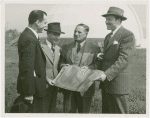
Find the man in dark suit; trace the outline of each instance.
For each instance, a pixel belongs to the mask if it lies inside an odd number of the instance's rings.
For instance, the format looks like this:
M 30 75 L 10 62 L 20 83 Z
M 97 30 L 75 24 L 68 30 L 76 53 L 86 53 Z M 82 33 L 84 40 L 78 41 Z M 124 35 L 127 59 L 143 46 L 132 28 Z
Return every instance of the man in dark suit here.
M 101 15 L 106 18 L 106 25 L 108 30 L 111 30 L 111 34 L 110 32 L 106 37 L 104 41 L 104 55 L 102 54 L 104 57 L 99 56 L 101 57 L 98 58 L 103 59 L 102 62 L 101 70 L 105 73 L 101 75 L 99 79 L 95 79 L 102 81 L 101 88 L 102 86 L 102 113 L 118 113 L 127 114 L 128 112 L 128 106 L 127 99 L 129 92 L 129 80 L 133 78 L 130 78 L 130 73 L 132 56 L 135 46 L 135 41 L 134 34 L 130 31 L 121 26 L 122 21 L 126 20 L 127 18 L 123 16 L 124 11 L 122 9 L 115 7 L 110 7 L 107 13 L 108 14 Z
M 90 42 L 89 43 L 86 39 L 89 31 L 89 27 L 87 25 L 83 24 L 78 24 L 75 29 L 74 32 L 74 42 L 71 43 L 63 46 L 62 49 L 60 60 L 60 66 L 62 67 L 69 64 L 70 65 L 76 65 L 80 67 L 87 67 L 90 69 L 95 69 L 96 67 L 97 53 L 98 55 L 99 50 L 98 46 L 96 46 Z M 90 88 L 84 93 L 77 92 L 73 91 L 65 90 L 63 91 L 64 97 L 64 112 L 67 113 L 76 113 L 76 111 L 77 109 L 79 113 L 89 113 L 90 111 L 90 107 L 93 95 L 94 95 L 95 89 L 95 84 L 96 83 L 92 84 Z
M 46 90 L 46 96 L 44 97 L 43 104 L 44 112 L 47 113 L 55 113 L 56 104 L 57 94 L 58 89 L 52 82 L 52 81 L 58 74 L 58 64 L 60 57 L 60 48 L 57 44 L 59 41 L 60 34 L 64 34 L 64 32 L 61 32 L 60 23 L 56 22 L 53 22 L 48 24 L 48 29 L 45 29 L 46 32 L 47 30 L 47 39 L 42 42 L 41 45 L 42 48 L 44 52 L 46 59 Z
M 28 111 L 31 112 L 39 113 L 43 112 L 43 107 L 42 109 L 43 102 L 43 98 L 46 94 L 46 70 L 45 65 L 46 65 L 45 61 L 45 57 L 39 42 L 39 38 L 38 33 L 42 33 L 43 29 L 46 27 L 47 21 L 47 15 L 44 11 L 38 10 L 33 10 L 29 15 L 28 22 L 29 20 L 29 24 L 28 26 L 21 34 L 18 41 L 18 45 L 19 63 L 19 73 L 17 83 L 17 91 L 20 95 L 24 97 L 25 102 L 33 105 L 30 105 L 32 110 Z

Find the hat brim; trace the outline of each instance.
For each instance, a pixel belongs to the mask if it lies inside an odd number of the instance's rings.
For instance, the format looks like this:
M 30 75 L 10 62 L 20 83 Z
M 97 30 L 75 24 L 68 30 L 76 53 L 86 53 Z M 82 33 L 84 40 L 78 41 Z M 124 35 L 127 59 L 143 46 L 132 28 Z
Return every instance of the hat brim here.
M 114 15 L 119 17 L 123 20 L 127 20 L 127 18 L 126 17 L 115 14 L 111 13 L 108 13 L 101 16 L 105 17 L 109 15 Z
M 45 29 L 43 30 L 47 31 L 54 32 L 62 34 L 66 34 L 63 32 L 57 31 Z

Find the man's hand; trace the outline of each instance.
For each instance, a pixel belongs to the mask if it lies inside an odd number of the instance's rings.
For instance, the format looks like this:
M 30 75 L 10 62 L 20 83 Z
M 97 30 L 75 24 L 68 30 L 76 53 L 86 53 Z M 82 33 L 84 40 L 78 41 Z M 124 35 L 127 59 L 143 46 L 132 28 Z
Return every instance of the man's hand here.
M 69 64 L 61 64 L 61 68 L 65 66 L 69 66 Z
M 51 79 L 49 83 L 49 84 L 53 86 L 55 86 L 55 85 Z
M 52 86 L 56 85 L 52 82 L 54 81 L 52 80 L 47 77 L 46 76 L 48 84 L 52 85 Z
M 24 99 L 26 102 L 32 104 L 33 102 L 33 96 L 25 96 Z
M 89 67 L 85 66 L 82 66 L 81 69 L 87 69 Z
M 102 82 L 106 79 L 106 75 L 105 74 L 101 74 L 103 75 L 99 76 L 93 80 L 91 81 L 102 81 Z
M 98 60 L 103 60 L 104 54 L 103 53 L 99 53 L 97 56 Z
M 102 82 L 105 81 L 106 77 L 105 73 L 104 75 L 103 73 L 100 77 Z

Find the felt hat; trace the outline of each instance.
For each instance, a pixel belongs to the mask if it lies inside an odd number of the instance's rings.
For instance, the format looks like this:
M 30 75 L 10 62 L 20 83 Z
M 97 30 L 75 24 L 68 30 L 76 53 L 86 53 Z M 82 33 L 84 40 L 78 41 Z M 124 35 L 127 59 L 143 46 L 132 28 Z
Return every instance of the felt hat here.
M 65 34 L 65 33 L 61 31 L 60 23 L 58 22 L 52 22 L 54 23 L 49 23 L 48 25 L 48 29 L 44 29 L 45 31 L 56 32 L 56 33 Z
M 124 12 L 125 11 L 121 9 L 116 7 L 110 7 L 107 13 L 108 14 L 101 15 L 104 17 L 108 16 L 109 15 L 114 15 L 119 17 L 123 20 L 126 20 L 127 18 L 123 16 Z

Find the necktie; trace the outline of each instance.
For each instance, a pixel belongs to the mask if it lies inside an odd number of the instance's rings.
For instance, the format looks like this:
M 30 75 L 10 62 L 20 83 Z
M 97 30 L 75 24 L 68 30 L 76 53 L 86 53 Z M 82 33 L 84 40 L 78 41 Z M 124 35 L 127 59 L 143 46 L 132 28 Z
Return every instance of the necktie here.
M 51 49 L 53 52 L 54 54 L 55 49 L 53 44 L 51 47 Z
M 40 38 L 38 36 L 38 40 L 40 43 Z
M 78 43 L 77 46 L 77 54 L 79 52 L 81 47 L 80 43 Z
M 111 33 L 109 33 L 105 42 L 105 46 L 107 46 L 109 42 L 109 40 L 110 40 L 113 33 L 112 31 Z

